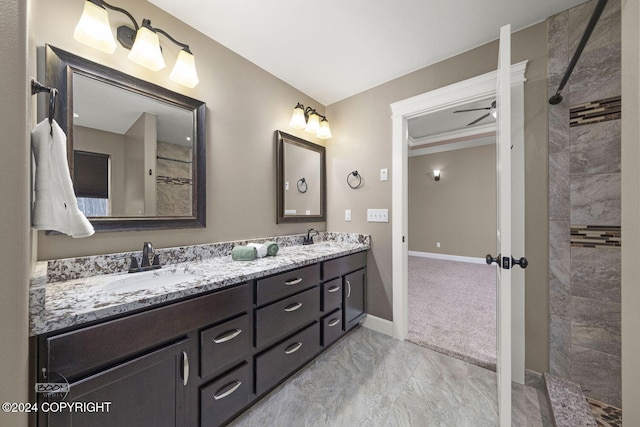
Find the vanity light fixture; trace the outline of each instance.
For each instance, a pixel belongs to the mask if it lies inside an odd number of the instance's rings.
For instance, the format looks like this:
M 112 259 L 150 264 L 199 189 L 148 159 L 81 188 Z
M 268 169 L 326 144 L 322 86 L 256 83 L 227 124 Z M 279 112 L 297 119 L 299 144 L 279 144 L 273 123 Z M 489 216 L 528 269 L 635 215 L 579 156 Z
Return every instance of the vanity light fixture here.
M 440 170 L 438 169 L 434 169 L 433 172 L 435 181 L 439 181 L 440 179 Z
M 126 10 L 109 4 L 102 0 L 86 0 L 82 15 L 75 29 L 74 38 L 78 41 L 110 54 L 114 52 L 116 45 L 108 18 L 107 9 L 120 12 L 128 16 L 132 22 L 133 28 L 124 25 L 117 28 L 117 39 L 123 47 L 131 50 L 128 56 L 129 59 L 153 71 L 158 71 L 166 66 L 160 47 L 158 33 L 164 35 L 172 42 L 182 48 L 178 54 L 175 65 L 170 75 L 170 79 L 189 88 L 195 87 L 199 82 L 195 65 L 195 58 L 187 45 L 178 41 L 161 29 L 152 27 L 150 20 L 144 18 L 140 27 L 133 16 Z
M 301 103 L 297 103 L 293 110 L 290 122 L 290 126 L 295 129 L 305 129 L 306 132 L 314 134 L 321 139 L 327 139 L 332 137 L 332 135 L 329 123 L 325 116 L 320 115 L 316 110 L 310 107 L 305 107 Z

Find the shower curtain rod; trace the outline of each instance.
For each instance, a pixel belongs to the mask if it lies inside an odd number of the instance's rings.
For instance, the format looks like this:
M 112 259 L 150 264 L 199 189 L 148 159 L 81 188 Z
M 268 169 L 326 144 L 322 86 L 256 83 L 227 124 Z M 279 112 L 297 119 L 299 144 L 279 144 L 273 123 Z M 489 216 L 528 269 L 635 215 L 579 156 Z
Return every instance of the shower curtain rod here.
M 598 21 L 606 5 L 608 0 L 599 0 L 594 10 L 590 20 L 587 26 L 580 42 L 572 58 L 560 84 L 555 94 L 549 98 L 549 104 L 554 105 L 559 104 L 563 99 L 561 93 L 571 74 Z

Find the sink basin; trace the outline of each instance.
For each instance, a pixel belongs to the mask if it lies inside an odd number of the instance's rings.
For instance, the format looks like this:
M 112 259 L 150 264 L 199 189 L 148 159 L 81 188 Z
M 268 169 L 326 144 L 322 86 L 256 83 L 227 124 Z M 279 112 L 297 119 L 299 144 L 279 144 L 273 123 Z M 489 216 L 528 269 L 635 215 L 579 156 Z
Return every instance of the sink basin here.
M 172 285 L 176 285 L 181 283 L 201 277 L 200 275 L 186 272 L 177 272 L 157 270 L 147 272 L 133 273 L 125 277 L 113 281 L 106 284 L 104 288 L 106 291 L 114 293 L 123 293 L 155 288 Z

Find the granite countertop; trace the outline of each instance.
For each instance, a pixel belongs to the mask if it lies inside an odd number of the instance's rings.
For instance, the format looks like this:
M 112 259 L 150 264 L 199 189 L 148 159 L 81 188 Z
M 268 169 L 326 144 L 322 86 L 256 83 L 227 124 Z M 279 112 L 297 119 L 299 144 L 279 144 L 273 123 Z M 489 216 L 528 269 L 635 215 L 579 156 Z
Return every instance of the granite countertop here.
M 276 256 L 247 261 L 233 261 L 230 255 L 226 255 L 169 264 L 158 270 L 128 274 L 124 268 L 121 273 L 87 275 L 89 276 L 56 281 L 52 278 L 55 267 L 53 262 L 39 262 L 32 277 L 30 293 L 30 335 L 33 336 L 144 308 L 230 286 L 250 280 L 337 257 L 370 249 L 369 236 L 326 234 L 330 238 L 308 246 L 297 245 L 281 246 Z M 174 283 L 137 290 L 118 290 L 116 285 L 145 276 L 158 276 Z M 111 259 L 123 260 L 129 254 L 118 254 Z M 94 266 L 100 263 L 93 257 L 90 262 L 83 261 Z M 344 236 L 358 236 L 355 238 L 345 238 Z M 186 251 L 190 248 L 180 248 Z

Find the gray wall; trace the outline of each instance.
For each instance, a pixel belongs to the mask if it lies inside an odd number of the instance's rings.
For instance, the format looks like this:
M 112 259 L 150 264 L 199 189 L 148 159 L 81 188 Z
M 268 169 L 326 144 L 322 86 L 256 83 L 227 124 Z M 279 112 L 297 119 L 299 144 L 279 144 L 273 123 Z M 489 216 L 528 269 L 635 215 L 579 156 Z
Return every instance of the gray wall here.
M 99 233 L 87 239 L 74 239 L 64 236 L 46 236 L 43 232 L 38 235 L 38 259 L 46 259 L 132 250 L 139 250 L 143 241 L 152 241 L 156 248 L 307 232 L 307 228 L 325 229 L 325 223 L 289 224 L 276 224 L 275 130 L 279 129 L 319 144 L 325 144 L 302 131 L 290 129 L 288 125 L 293 107 L 299 102 L 316 108 L 320 114 L 324 114 L 324 106 L 144 0 L 127 1 L 126 8 L 138 19 L 147 18 L 179 40 L 188 42 L 195 56 L 201 82 L 192 90 L 170 81 L 169 76 L 178 48 L 170 43 L 161 41 L 168 66 L 162 71 L 152 72 L 128 60 L 126 48 L 118 47 L 112 56 L 76 42 L 73 38 L 73 30 L 82 12 L 83 2 L 75 0 L 32 0 L 33 29 L 30 33 L 31 42 L 38 48 L 39 60 L 43 59 L 43 45 L 47 43 L 88 59 L 203 101 L 207 103 L 207 225 L 206 229 L 170 230 L 146 232 Z M 125 15 L 110 12 L 109 16 L 112 28 L 130 23 Z
M 0 224 L 0 270 L 2 274 L 0 296 L 0 377 L 0 402 L 28 402 L 28 279 L 30 271 L 31 245 L 30 227 L 29 178 L 30 149 L 28 133 L 30 126 L 30 111 L 29 106 L 31 102 L 27 48 L 27 2 L 20 0 L 1 0 L 0 5 L 0 37 L 3 41 L 0 46 L 0 80 L 3 85 L 3 99 L 0 103 L 0 120 L 2 151 L 0 158 L 0 196 L 2 200 L 2 220 Z M 27 426 L 27 415 L 0 412 L 0 426 Z
M 492 42 L 404 76 L 326 107 L 334 136 L 327 144 L 329 228 L 334 231 L 351 231 L 372 234 L 372 249 L 369 254 L 368 299 L 368 312 L 385 319 L 392 319 L 391 223 L 366 223 L 366 208 L 391 208 L 391 181 L 380 182 L 378 178 L 380 168 L 388 168 L 391 178 L 391 103 L 395 102 L 495 70 L 497 65 L 497 42 Z M 526 368 L 541 372 L 547 371 L 548 363 L 548 313 L 547 282 L 548 268 L 547 225 L 547 40 L 546 23 L 540 23 L 513 34 L 512 43 L 512 63 L 528 60 L 525 88 L 525 157 L 526 189 L 525 210 L 526 255 L 530 264 L 526 271 Z M 366 178 L 366 185 L 358 190 L 351 190 L 345 182 L 347 173 L 356 169 Z M 353 222 L 344 222 L 344 209 L 352 209 Z
M 409 204 L 408 245 L 409 251 L 415 251 L 484 258 L 487 253 L 495 253 L 496 241 L 496 161 L 495 144 L 425 155 L 409 157 L 408 164 L 408 206 Z M 433 174 L 434 169 L 441 169 L 441 179 L 435 182 Z M 436 247 L 436 242 L 441 242 L 441 248 Z
M 640 3 L 636 0 L 622 0 L 622 78 L 623 108 L 626 116 L 633 119 L 622 121 L 622 224 L 626 241 L 633 242 L 622 247 L 622 395 L 625 425 L 640 425 L 640 406 L 638 400 L 640 393 L 640 365 L 638 358 L 640 351 L 640 335 L 637 330 L 640 323 L 640 288 L 639 284 L 640 270 L 640 244 L 640 222 L 637 217 L 640 210 L 640 143 L 640 119 L 640 79 Z
M 586 395 L 617 407 L 621 406 L 621 255 L 617 237 L 594 240 L 591 236 L 620 236 L 621 168 L 621 121 L 618 114 L 603 115 L 602 121 L 570 124 L 570 110 L 587 103 L 620 96 L 621 86 L 620 1 L 611 1 L 607 5 L 563 93 L 563 103 L 549 108 L 549 216 L 550 274 L 549 278 L 550 324 L 550 372 L 580 384 Z M 554 16 L 549 21 L 549 57 L 550 91 L 555 89 L 582 34 L 596 3 L 592 1 Z

